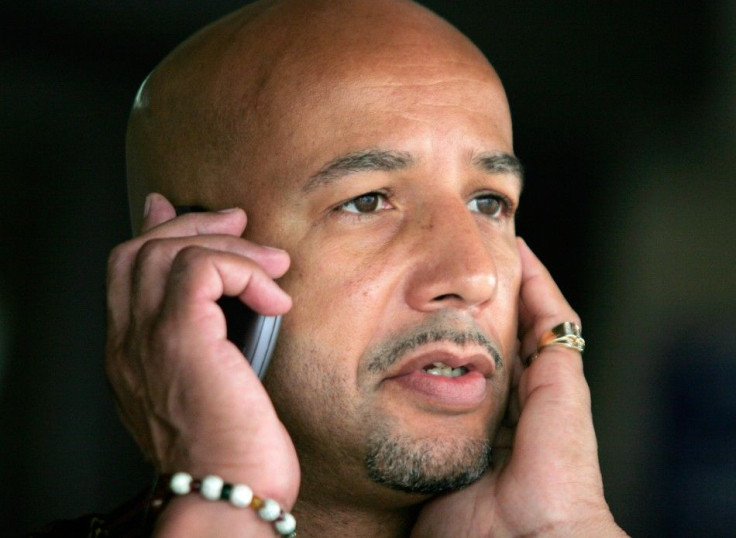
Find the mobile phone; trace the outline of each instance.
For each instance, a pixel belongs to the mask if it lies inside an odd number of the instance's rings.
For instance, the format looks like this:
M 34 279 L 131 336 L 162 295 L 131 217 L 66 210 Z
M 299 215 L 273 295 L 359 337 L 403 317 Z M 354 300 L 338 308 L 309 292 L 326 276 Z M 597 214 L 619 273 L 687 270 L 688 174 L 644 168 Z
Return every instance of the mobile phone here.
M 265 316 L 257 313 L 241 302 L 238 298 L 222 296 L 217 303 L 223 311 L 226 321 L 228 339 L 240 349 L 260 380 L 264 378 L 274 350 L 281 324 L 282 316 Z M 190 212 L 202 212 L 207 210 L 199 206 L 176 206 L 177 216 Z
M 223 311 L 226 319 L 228 339 L 236 345 L 243 353 L 260 379 L 264 378 L 275 347 L 277 338 L 281 323 L 282 316 L 265 316 L 258 314 L 241 302 L 237 297 L 223 297 L 217 302 Z

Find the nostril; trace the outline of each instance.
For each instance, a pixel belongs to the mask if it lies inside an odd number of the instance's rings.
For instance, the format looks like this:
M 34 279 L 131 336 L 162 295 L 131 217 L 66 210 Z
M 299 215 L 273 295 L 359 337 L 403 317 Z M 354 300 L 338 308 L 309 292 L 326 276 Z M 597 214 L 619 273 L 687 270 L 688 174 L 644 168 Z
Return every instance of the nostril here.
M 448 300 L 453 299 L 462 300 L 461 296 L 457 294 L 444 294 L 434 298 L 433 301 L 435 301 L 439 302 Z

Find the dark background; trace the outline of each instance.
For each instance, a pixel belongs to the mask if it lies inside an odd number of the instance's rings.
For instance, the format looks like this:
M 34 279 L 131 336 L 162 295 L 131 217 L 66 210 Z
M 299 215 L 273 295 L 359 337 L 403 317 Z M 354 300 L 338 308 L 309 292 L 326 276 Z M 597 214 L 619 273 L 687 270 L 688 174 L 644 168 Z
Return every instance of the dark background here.
M 607 497 L 620 524 L 634 536 L 731 536 L 736 525 L 736 335 L 736 185 L 736 1 L 523 2 L 425 1 L 467 34 L 484 50 L 504 80 L 514 116 L 516 151 L 527 166 L 527 186 L 519 218 L 519 230 L 549 267 L 585 323 L 586 369 L 591 384 Z M 194 30 L 241 5 L 232 1 L 6 0 L 0 37 L 0 482 L 0 534 L 12 536 L 56 519 L 112 508 L 145 485 L 151 474 L 116 419 L 102 369 L 104 334 L 104 267 L 109 248 L 128 237 L 123 141 L 127 113 L 139 83 L 164 55 Z

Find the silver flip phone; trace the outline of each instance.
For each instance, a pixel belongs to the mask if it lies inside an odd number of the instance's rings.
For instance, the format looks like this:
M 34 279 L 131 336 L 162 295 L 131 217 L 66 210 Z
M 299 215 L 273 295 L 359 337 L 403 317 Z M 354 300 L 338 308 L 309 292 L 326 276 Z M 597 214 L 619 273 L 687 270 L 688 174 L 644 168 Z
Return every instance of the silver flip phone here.
M 281 316 L 267 316 L 259 315 L 236 298 L 232 297 L 222 297 L 218 302 L 226 318 L 228 339 L 236 345 L 243 353 L 260 379 L 264 378 L 275 347 L 277 338 L 281 323 Z

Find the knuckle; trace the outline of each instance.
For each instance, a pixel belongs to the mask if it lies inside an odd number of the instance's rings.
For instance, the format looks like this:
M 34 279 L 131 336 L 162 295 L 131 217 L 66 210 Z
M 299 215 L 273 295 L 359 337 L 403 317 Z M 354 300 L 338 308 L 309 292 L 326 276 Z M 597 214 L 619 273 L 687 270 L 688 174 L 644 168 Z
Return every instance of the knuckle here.
M 208 263 L 211 257 L 211 254 L 209 250 L 199 246 L 193 245 L 182 248 L 174 258 L 172 266 L 172 271 L 179 272 L 195 271 Z
M 107 265 L 108 274 L 111 275 L 117 273 L 121 268 L 121 266 L 129 265 L 131 259 L 133 255 L 134 247 L 132 240 L 118 245 L 111 250 L 108 256 Z
M 149 239 L 140 246 L 136 255 L 136 266 L 140 268 L 151 264 L 163 257 L 163 246 L 166 242 L 161 239 Z

